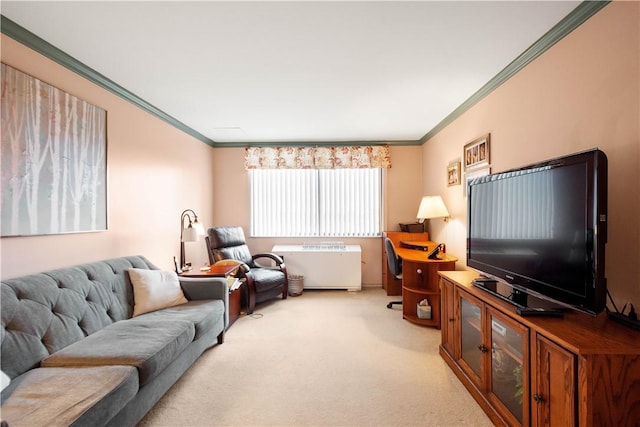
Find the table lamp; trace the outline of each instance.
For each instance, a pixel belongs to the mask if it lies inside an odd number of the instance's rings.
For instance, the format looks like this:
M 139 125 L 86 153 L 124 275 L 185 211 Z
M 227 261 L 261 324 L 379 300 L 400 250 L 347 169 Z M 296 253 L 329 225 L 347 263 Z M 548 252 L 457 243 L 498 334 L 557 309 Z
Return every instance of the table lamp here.
M 425 219 L 438 218 L 443 217 L 445 222 L 449 220 L 450 216 L 448 211 L 441 197 L 442 196 L 424 196 L 422 199 L 418 210 L 417 217 L 419 223 L 423 223 Z

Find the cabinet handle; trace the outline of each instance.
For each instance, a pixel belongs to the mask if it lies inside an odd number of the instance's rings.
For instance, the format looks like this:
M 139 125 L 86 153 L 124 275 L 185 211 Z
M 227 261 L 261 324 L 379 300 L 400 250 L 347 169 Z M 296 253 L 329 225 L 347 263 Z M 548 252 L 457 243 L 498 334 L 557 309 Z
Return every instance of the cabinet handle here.
M 537 393 L 533 395 L 533 397 L 536 403 L 542 403 L 544 400 L 543 396 L 540 394 Z
M 478 349 L 483 353 L 487 353 L 488 351 L 487 347 L 481 344 L 481 345 L 478 346 Z
M 422 270 L 421 269 L 417 269 L 417 273 L 418 275 L 422 275 Z
M 450 322 L 454 322 L 454 318 L 449 318 L 448 321 Z

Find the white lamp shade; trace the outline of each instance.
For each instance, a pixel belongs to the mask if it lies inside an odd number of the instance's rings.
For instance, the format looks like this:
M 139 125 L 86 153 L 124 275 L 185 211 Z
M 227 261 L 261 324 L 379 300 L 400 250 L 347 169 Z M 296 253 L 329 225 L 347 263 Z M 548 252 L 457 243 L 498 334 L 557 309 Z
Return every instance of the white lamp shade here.
M 191 226 L 184 228 L 182 234 L 182 241 L 185 242 L 193 242 L 198 241 L 199 236 L 195 228 Z
M 417 215 L 417 219 L 425 219 L 445 217 L 449 217 L 449 213 L 441 197 L 442 196 L 424 196 L 421 201 Z
M 198 222 L 197 219 L 193 222 L 193 226 L 198 236 L 203 236 L 206 234 L 205 229 L 202 223 Z

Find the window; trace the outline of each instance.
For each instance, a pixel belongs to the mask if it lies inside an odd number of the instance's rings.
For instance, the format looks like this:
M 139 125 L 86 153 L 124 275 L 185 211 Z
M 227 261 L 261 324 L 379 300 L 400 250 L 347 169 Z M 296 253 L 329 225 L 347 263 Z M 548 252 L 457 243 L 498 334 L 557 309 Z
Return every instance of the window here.
M 382 169 L 371 168 L 368 169 L 249 169 L 251 192 L 251 235 L 255 237 L 365 237 L 380 235 L 381 208 Z

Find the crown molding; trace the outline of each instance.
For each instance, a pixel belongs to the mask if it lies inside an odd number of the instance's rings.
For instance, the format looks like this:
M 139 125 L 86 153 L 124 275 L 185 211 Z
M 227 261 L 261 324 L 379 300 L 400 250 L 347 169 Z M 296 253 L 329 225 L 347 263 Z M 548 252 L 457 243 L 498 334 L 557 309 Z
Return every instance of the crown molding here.
M 612 1 L 608 0 L 604 1 L 590 1 L 586 0 L 581 3 L 568 15 L 545 34 L 488 82 L 452 112 L 419 140 L 422 145 L 443 129 L 513 76 L 571 32 Z
M 256 147 L 297 147 L 301 146 L 322 147 L 357 146 L 377 146 L 381 145 L 398 146 L 419 146 L 423 143 L 419 140 L 394 140 L 390 141 L 370 140 L 361 140 L 347 141 L 342 140 L 338 141 L 280 141 L 258 142 L 253 141 L 247 142 L 236 141 L 232 142 L 216 142 L 214 147 L 219 148 Z
M 210 146 L 214 146 L 215 142 L 166 113 L 93 69 L 72 57 L 43 39 L 27 30 L 4 16 L 0 14 L 0 31 L 4 34 L 22 44 L 103 88 L 128 101 L 149 113 Z

